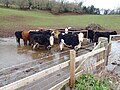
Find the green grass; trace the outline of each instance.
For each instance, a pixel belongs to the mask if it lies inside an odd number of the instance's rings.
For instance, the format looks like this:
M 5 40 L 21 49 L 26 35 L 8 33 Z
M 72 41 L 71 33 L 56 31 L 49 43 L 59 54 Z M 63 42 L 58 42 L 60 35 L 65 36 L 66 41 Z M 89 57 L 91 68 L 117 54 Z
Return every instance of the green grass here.
M 20 28 L 24 29 L 26 27 L 46 27 L 50 28 L 65 27 L 71 26 L 74 27 L 84 27 L 91 23 L 96 23 L 101 25 L 106 28 L 112 29 L 116 30 L 114 29 L 120 29 L 120 15 L 53 15 L 50 13 L 46 11 L 26 11 L 18 10 L 6 9 L 0 8 L 0 30 L 3 29 L 12 29 L 10 30 L 17 29 L 22 29 Z
M 92 74 L 85 74 L 83 75 L 76 80 L 74 90 L 111 90 L 110 87 L 110 86 L 109 82 L 107 78 L 102 79 L 104 80 L 100 79 L 96 79 Z

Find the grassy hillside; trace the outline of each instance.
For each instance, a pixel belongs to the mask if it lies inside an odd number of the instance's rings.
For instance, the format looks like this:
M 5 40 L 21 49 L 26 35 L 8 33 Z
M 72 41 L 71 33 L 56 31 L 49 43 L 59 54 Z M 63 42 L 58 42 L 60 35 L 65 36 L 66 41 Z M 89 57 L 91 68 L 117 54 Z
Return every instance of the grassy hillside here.
M 86 26 L 91 23 L 96 23 L 101 25 L 107 28 L 112 29 L 120 29 L 120 15 L 53 15 L 50 13 L 46 11 L 26 11 L 18 10 L 6 9 L 0 8 L 0 31 L 3 30 L 13 30 L 22 29 L 38 27 L 46 27 L 50 28 L 65 27 L 71 26 L 74 27 L 82 27 Z

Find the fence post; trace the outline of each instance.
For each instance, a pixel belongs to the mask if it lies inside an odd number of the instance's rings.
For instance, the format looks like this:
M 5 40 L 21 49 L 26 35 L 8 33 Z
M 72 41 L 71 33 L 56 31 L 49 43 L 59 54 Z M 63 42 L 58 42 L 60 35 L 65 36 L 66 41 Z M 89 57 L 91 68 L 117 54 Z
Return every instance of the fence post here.
M 112 42 L 109 42 L 108 47 L 108 55 L 111 51 L 111 46 Z
M 105 66 L 107 66 L 108 65 L 108 53 L 109 51 L 108 51 L 108 48 L 109 46 L 107 46 L 106 50 L 105 50 Z M 109 44 L 108 44 L 109 45 Z
M 75 62 L 76 54 L 75 50 L 70 50 L 70 88 L 72 89 L 74 87 L 75 81 Z
M 106 49 L 106 57 L 105 62 L 106 60 L 105 64 L 107 67 L 108 63 L 108 57 L 111 50 L 111 43 L 110 41 Z
M 100 47 L 99 48 L 105 47 L 106 49 L 108 45 L 108 39 L 103 37 L 100 37 L 98 40 L 98 42 L 102 42 L 100 43 Z M 97 57 L 97 62 L 99 62 L 99 61 L 104 59 L 105 60 L 105 51 L 104 51 L 100 53 L 99 53 Z M 102 70 L 104 67 L 105 69 L 105 63 L 103 63 L 101 64 L 96 67 L 97 71 L 98 72 Z M 106 61 L 104 61 L 104 62 L 105 62 Z

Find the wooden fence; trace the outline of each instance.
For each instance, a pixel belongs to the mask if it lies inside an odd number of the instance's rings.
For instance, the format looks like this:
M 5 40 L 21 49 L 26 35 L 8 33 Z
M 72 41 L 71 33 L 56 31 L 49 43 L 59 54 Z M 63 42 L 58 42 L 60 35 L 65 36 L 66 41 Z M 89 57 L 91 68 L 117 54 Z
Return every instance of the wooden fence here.
M 101 64 L 104 70 L 105 66 L 106 64 L 107 66 L 109 52 L 107 51 L 110 51 L 106 49 L 109 49 L 109 44 L 106 44 L 106 46 L 104 46 L 107 41 L 107 40 L 106 38 L 106 42 L 102 42 L 101 39 L 99 42 L 96 46 L 92 51 L 93 52 L 90 52 L 86 54 L 82 55 L 78 57 L 76 57 L 76 54 L 74 50 L 71 50 L 70 53 L 70 77 L 69 77 L 63 81 L 59 83 L 53 87 L 48 90 L 60 90 L 60 88 L 62 88 L 65 84 L 69 83 L 71 88 L 73 88 L 73 87 L 75 83 L 75 79 L 77 78 L 84 73 L 84 71 L 92 69 L 91 70 L 95 69 L 93 68 L 99 69 Z M 97 59 L 96 60 L 97 62 L 89 67 L 85 68 L 82 68 L 82 66 L 87 63 L 84 63 L 89 60 L 90 56 L 91 57 L 95 55 L 97 55 Z M 77 62 L 81 61 L 82 59 L 82 61 L 76 69 L 75 70 L 76 64 Z M 81 67 L 81 70 L 78 69 L 80 69 Z M 100 57 L 102 58 L 99 58 Z
M 116 35 L 110 35 L 109 42 L 109 51 L 108 52 L 112 51 L 111 50 L 112 38 L 115 37 L 120 37 L 120 34 Z M 120 40 L 120 39 L 119 38 L 119 40 Z
M 74 56 L 72 57 L 71 55 L 72 58 L 70 60 L 70 69 L 71 73 L 70 71 L 70 77 L 69 77 L 63 81 L 51 88 L 48 90 L 57 90 L 61 88 L 67 83 L 69 82 L 70 79 L 70 87 L 72 88 L 73 87 L 75 82 L 75 78 L 76 78 L 83 74 L 84 71 L 86 70 L 95 68 L 101 64 L 105 62 L 105 58 L 104 57 L 96 63 L 93 65 L 90 66 L 92 67 L 85 68 L 81 70 L 78 72 L 77 72 L 86 61 L 86 60 L 90 60 L 88 58 L 94 55 L 98 54 L 102 52 L 103 53 L 105 53 L 105 49 L 106 51 L 105 47 L 98 49 L 94 51 L 88 53 L 80 56 L 81 57 L 76 57 L 74 60 L 73 57 L 75 57 L 75 52 L 73 51 L 69 51 L 73 54 L 70 54 Z M 79 66 L 75 69 L 75 63 L 80 62 L 78 61 L 83 60 Z
M 120 34 L 116 35 L 110 35 L 109 42 L 113 41 L 112 40 L 112 37 L 120 37 Z
M 93 69 L 95 69 L 93 68 L 98 69 L 96 68 L 107 61 L 106 55 L 105 57 L 106 53 L 106 49 L 103 45 L 102 47 L 94 49 L 94 50 L 90 52 L 85 54 L 78 57 L 76 57 L 76 52 L 74 50 L 70 50 L 70 60 L 67 61 L 62 63 L 49 68 L 35 74 L 22 79 L 14 82 L 5 86 L 1 87 L 0 90 L 14 90 L 26 85 L 30 84 L 31 83 L 34 81 L 39 80 L 39 79 L 48 75 L 57 71 L 58 70 L 62 69 L 69 66 L 70 68 L 70 77 L 69 77 L 63 81 L 59 83 L 48 90 L 57 90 L 61 88 L 67 83 L 68 83 L 70 79 L 70 87 L 73 87 L 75 82 L 75 78 L 79 77 L 82 73 L 83 75 L 83 72 L 87 70 Z M 83 64 L 87 64 L 84 62 L 89 61 L 89 57 L 95 56 L 93 55 L 97 55 L 97 57 L 101 56 L 100 57 L 102 58 L 98 58 L 96 59 L 96 63 L 95 63 L 89 67 L 85 68 L 82 68 Z M 80 63 L 76 69 L 76 65 L 79 61 Z M 101 41 L 100 44 L 98 45 L 101 45 Z

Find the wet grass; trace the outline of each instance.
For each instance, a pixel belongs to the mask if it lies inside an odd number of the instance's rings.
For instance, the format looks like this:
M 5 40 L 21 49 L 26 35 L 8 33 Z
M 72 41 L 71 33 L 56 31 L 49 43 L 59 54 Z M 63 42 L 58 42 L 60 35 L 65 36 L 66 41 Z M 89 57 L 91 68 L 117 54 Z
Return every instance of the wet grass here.
M 0 30 L 5 29 L 12 29 L 10 30 L 17 29 L 24 29 L 26 27 L 46 27 L 51 28 L 62 27 L 66 27 L 70 26 L 75 27 L 84 27 L 91 23 L 96 23 L 102 25 L 104 27 L 111 29 L 120 29 L 120 15 L 53 15 L 50 13 L 46 11 L 28 11 L 18 10 L 6 9 L 0 8 Z

